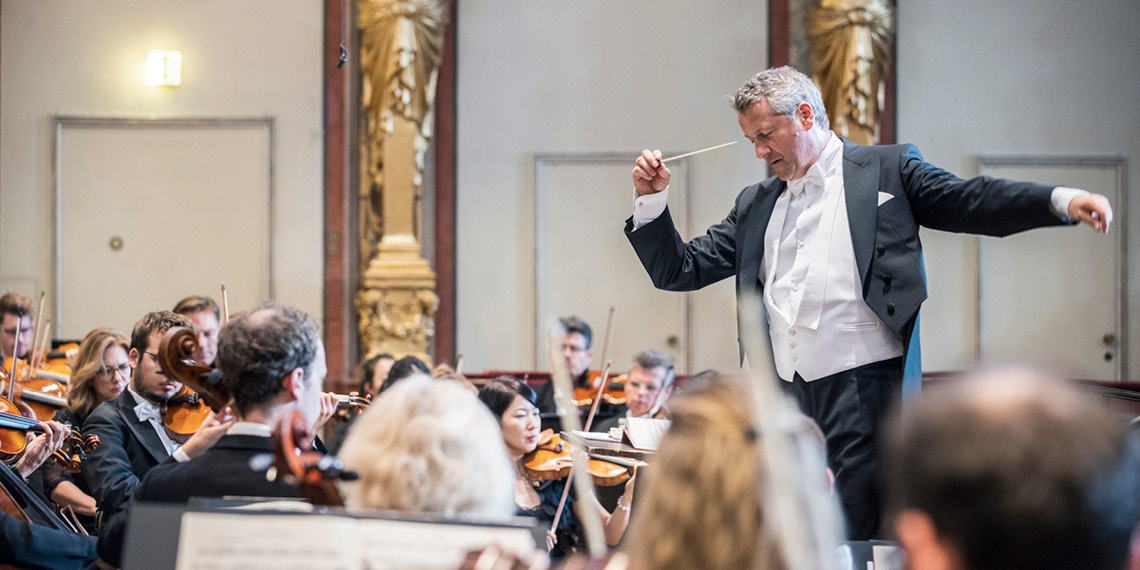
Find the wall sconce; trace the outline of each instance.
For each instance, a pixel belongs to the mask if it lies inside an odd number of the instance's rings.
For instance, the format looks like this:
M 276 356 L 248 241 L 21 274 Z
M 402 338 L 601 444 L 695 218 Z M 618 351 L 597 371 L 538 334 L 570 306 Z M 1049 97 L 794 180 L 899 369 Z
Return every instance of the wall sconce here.
M 181 63 L 182 57 L 180 51 L 160 50 L 149 50 L 147 58 L 147 84 L 155 86 L 178 86 L 181 82 Z

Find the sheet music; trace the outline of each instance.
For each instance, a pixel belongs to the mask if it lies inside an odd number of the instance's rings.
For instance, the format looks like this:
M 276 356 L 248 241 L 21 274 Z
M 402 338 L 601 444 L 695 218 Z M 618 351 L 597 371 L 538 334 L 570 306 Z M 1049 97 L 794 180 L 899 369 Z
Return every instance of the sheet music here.
M 671 423 L 669 420 L 642 418 L 628 418 L 625 431 L 631 445 L 637 449 L 656 451 L 661 439 Z
M 176 570 L 354 570 L 360 568 L 358 551 L 351 531 L 357 522 L 349 518 L 322 516 L 238 516 L 215 513 L 192 513 L 183 514 L 178 549 Z
M 614 442 L 621 440 L 611 436 L 608 432 L 589 432 L 578 430 L 572 430 L 571 433 L 585 440 L 596 441 Z
M 361 550 L 362 568 L 369 570 L 452 570 L 459 567 L 467 553 L 474 550 L 481 550 L 492 544 L 497 544 L 506 552 L 529 552 L 536 547 L 531 531 L 525 528 L 435 524 L 375 519 L 358 519 L 355 531 L 355 539 Z

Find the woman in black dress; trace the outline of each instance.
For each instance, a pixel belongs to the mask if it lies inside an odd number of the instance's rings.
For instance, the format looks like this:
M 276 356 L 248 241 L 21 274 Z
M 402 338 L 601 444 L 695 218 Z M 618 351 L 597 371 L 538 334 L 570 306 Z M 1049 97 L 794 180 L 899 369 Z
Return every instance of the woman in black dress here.
M 564 479 L 541 482 L 529 480 L 522 467 L 523 457 L 534 450 L 538 445 L 541 425 L 535 392 L 524 382 L 515 378 L 505 376 L 489 380 L 479 392 L 479 397 L 499 420 L 504 442 L 515 466 L 515 497 L 519 516 L 534 516 L 546 529 L 550 528 L 565 486 L 571 482 Z M 579 545 L 584 545 L 580 516 L 597 516 L 602 519 L 607 545 L 614 546 L 620 541 L 629 520 L 629 512 L 635 484 L 636 475 L 627 482 L 625 491 L 613 513 L 608 512 L 598 501 L 593 493 L 584 498 L 577 498 L 572 490 L 555 532 L 547 531 L 547 547 L 552 559 L 559 559 L 575 551 Z

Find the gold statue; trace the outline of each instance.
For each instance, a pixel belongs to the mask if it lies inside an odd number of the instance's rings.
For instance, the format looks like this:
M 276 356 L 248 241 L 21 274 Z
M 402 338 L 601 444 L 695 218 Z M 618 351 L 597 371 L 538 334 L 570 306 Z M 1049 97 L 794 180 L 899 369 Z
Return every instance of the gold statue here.
M 894 16 L 888 0 L 821 0 L 819 5 L 811 8 L 808 15 L 808 33 L 811 43 L 811 60 L 814 78 L 820 88 L 833 130 L 851 142 L 864 145 L 877 144 L 879 140 L 879 117 L 883 104 L 883 78 L 890 66 L 890 49 L 894 31 Z
M 363 274 L 363 287 L 357 294 L 356 304 L 360 312 L 360 330 L 366 353 L 385 351 L 418 356 L 426 360 L 428 343 L 435 332 L 432 319 L 439 301 L 434 292 L 434 273 L 420 252 L 421 199 L 424 158 L 432 132 L 432 113 L 438 67 L 441 59 L 446 13 L 442 0 L 359 0 L 358 11 L 361 32 L 362 98 L 367 113 L 367 135 L 360 152 L 368 180 L 362 186 L 362 211 L 367 213 L 361 224 L 362 252 L 368 255 L 376 248 Z

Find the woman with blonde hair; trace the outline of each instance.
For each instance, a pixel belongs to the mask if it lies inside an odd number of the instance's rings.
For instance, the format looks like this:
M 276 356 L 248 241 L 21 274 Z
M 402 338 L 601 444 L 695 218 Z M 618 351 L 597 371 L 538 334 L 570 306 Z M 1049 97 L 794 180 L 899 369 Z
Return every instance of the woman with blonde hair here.
M 670 400 L 671 424 L 661 441 L 651 470 L 646 473 L 645 493 L 639 497 L 640 511 L 631 529 L 626 551 L 630 558 L 630 570 L 663 570 L 700 568 L 706 570 L 786 570 L 788 566 L 780 538 L 785 526 L 774 519 L 760 488 L 765 476 L 765 438 L 756 434 L 752 419 L 755 408 L 744 377 L 711 373 L 690 379 L 683 392 Z M 823 451 L 808 434 L 808 423 L 797 422 L 788 429 L 803 436 L 822 462 Z M 821 467 L 817 488 L 824 493 L 826 476 Z
M 359 479 L 343 486 L 348 508 L 356 510 L 373 509 L 436 514 L 451 518 L 483 520 L 506 520 L 514 515 L 513 470 L 496 421 L 474 394 L 456 382 L 414 376 L 398 383 L 376 400 L 355 422 L 339 454 L 346 468 L 359 473 Z
M 71 425 L 76 431 L 81 428 L 88 415 L 101 403 L 118 397 L 129 382 L 131 373 L 128 357 L 129 341 L 124 334 L 109 328 L 98 328 L 89 332 L 81 342 L 69 382 L 68 408 L 57 412 L 54 420 Z M 89 531 L 93 531 L 96 506 L 82 473 L 71 474 L 54 462 L 46 462 L 42 468 L 46 492 L 54 503 L 62 509 L 69 507 L 77 514 L 80 521 Z

